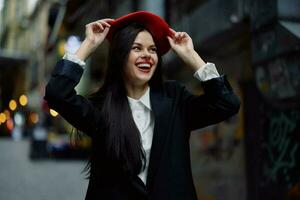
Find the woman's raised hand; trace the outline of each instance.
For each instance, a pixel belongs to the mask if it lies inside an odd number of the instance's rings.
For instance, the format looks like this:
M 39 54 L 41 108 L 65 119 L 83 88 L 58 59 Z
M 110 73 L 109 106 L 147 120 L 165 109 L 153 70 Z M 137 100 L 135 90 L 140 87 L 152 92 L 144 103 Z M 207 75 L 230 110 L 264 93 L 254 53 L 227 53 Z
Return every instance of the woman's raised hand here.
M 86 29 L 85 33 L 86 35 L 86 39 L 88 40 L 97 46 L 101 44 L 104 40 L 109 30 L 110 26 L 109 22 L 115 21 L 113 19 L 107 18 L 105 19 L 103 19 L 92 22 L 86 25 Z
M 84 60 L 104 41 L 104 40 L 109 31 L 110 26 L 110 22 L 114 21 L 114 19 L 106 18 L 107 19 L 103 19 L 92 22 L 86 25 L 85 32 L 85 39 L 76 53 L 75 53 L 79 59 Z
M 205 64 L 205 63 L 194 49 L 193 41 L 192 40 L 190 36 L 185 32 L 177 32 L 172 29 L 170 29 L 173 34 L 173 37 L 167 37 L 169 41 L 171 47 L 180 58 L 189 66 L 195 70 L 199 69 L 199 68 Z
M 189 35 L 185 32 L 177 32 L 170 28 L 171 31 L 173 35 L 173 37 L 168 37 L 169 42 L 172 49 L 180 56 L 183 54 L 189 53 L 189 52 L 194 50 L 194 48 L 192 40 Z

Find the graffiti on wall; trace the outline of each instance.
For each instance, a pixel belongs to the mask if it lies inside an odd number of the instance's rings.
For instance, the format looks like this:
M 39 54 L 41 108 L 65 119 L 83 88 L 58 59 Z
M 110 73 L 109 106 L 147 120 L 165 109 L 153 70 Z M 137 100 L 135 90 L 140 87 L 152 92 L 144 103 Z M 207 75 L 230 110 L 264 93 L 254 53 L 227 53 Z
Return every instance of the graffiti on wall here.
M 259 174 L 259 189 L 263 199 L 282 199 L 287 198 L 293 194 L 297 194 L 297 186 L 300 180 L 300 173 L 299 169 L 300 163 L 300 123 L 300 110 L 296 108 L 292 109 L 282 110 L 267 106 L 265 110 L 266 118 L 262 119 L 264 122 L 264 133 L 261 137 L 260 142 L 260 148 L 259 163 L 260 167 Z
M 279 181 L 281 178 L 290 188 L 292 183 L 291 181 L 290 172 L 296 167 L 297 161 L 299 158 L 299 142 L 296 138 L 296 132 L 298 123 L 300 119 L 300 112 L 296 111 L 291 111 L 288 112 L 271 113 L 268 132 L 265 147 L 264 145 L 269 162 L 264 164 L 264 176 L 269 178 L 265 180 L 269 180 L 275 182 Z

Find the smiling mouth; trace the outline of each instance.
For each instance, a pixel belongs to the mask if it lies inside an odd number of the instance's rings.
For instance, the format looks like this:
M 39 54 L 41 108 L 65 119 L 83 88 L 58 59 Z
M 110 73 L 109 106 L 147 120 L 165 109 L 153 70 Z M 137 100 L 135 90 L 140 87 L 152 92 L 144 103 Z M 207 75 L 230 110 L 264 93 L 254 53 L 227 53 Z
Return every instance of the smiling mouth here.
M 140 63 L 136 65 L 140 72 L 141 71 L 146 73 L 150 72 L 151 68 L 151 64 L 147 63 Z

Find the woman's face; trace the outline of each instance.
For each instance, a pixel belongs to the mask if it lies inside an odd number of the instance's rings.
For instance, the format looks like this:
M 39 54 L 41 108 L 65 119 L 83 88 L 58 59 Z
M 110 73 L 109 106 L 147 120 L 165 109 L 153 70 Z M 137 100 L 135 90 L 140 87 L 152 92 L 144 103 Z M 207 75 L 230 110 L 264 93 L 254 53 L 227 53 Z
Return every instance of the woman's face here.
M 157 53 L 157 49 L 151 34 L 147 31 L 146 30 L 138 33 L 137 37 L 136 37 L 131 49 L 129 53 L 127 63 L 125 67 L 125 81 L 135 85 L 143 85 L 147 83 L 151 78 L 152 77 L 157 66 L 158 58 Z

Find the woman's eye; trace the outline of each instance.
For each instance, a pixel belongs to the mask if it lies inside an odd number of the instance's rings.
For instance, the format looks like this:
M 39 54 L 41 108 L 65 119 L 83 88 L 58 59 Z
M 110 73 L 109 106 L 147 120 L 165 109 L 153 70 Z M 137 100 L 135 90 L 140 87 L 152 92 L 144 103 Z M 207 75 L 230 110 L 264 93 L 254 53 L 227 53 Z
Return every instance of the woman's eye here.
M 156 52 L 158 50 L 156 48 L 152 48 L 151 47 L 150 52 Z
M 132 47 L 133 50 L 140 50 L 140 47 L 136 46 Z

